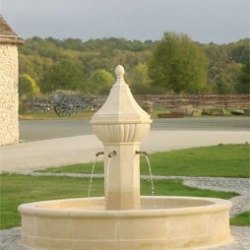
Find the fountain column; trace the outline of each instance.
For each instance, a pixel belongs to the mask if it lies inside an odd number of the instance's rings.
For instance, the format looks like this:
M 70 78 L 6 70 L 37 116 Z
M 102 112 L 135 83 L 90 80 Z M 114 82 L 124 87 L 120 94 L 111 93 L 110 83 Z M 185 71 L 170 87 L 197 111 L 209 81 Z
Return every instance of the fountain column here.
M 103 106 L 94 114 L 91 121 L 94 132 L 104 145 L 105 185 L 105 190 L 106 208 L 110 210 L 117 210 L 136 209 L 140 208 L 140 173 L 139 164 L 140 160 L 139 155 L 135 152 L 139 151 L 140 143 L 149 132 L 151 121 L 150 117 L 135 101 L 128 86 L 124 80 L 124 68 L 120 65 L 118 65 L 115 71 L 117 80 L 113 86 L 107 99 Z

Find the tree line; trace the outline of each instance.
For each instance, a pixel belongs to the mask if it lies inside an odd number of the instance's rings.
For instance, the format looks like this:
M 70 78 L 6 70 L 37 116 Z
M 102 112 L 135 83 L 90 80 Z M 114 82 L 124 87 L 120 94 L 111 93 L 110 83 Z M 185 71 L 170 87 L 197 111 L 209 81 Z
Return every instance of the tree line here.
M 26 40 L 24 45 L 20 47 L 19 53 L 20 71 L 19 88 L 21 97 L 29 97 L 43 93 L 52 93 L 57 90 L 71 90 L 80 92 L 85 95 L 100 95 L 107 94 L 114 81 L 114 68 L 119 64 L 124 65 L 126 72 L 125 78 L 134 94 L 167 94 L 180 93 L 201 94 L 205 93 L 224 94 L 249 93 L 249 58 L 250 52 L 249 45 L 250 39 L 244 39 L 227 44 L 203 44 L 195 42 L 185 34 L 165 33 L 161 41 L 149 41 L 128 40 L 121 38 L 115 38 L 93 39 L 86 41 L 70 38 L 62 40 L 51 38 L 34 37 Z

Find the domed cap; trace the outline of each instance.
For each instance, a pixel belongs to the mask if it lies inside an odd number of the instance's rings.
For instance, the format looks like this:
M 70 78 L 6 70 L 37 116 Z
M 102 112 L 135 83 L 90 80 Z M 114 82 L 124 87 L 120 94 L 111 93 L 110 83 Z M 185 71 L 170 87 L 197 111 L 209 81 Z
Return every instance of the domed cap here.
M 118 65 L 115 70 L 116 77 L 116 81 L 112 88 L 108 97 L 106 101 L 103 105 L 93 116 L 91 122 L 93 124 L 113 124 L 142 123 L 151 123 L 152 121 L 149 116 L 137 103 L 132 95 L 130 90 L 128 86 L 124 80 L 124 75 L 125 71 L 122 65 Z

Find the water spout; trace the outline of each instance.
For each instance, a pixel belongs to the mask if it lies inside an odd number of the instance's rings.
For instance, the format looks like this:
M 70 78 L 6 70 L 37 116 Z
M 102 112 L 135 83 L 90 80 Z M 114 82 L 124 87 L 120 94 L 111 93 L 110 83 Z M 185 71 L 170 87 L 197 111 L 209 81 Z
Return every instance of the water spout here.
M 102 151 L 98 152 L 97 152 L 95 156 L 97 157 L 101 155 L 104 155 L 104 152 Z
M 149 155 L 148 153 L 144 151 L 139 151 L 137 149 L 135 153 L 138 154 L 146 156 L 150 156 Z
M 116 151 L 114 150 L 108 154 L 108 157 L 111 158 L 116 155 Z

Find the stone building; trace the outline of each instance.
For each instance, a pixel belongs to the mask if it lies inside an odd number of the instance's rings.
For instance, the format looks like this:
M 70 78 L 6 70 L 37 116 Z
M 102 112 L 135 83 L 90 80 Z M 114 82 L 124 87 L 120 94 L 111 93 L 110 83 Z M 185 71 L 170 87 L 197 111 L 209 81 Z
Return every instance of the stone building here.
M 18 54 L 17 45 L 22 44 L 23 40 L 17 36 L 18 35 L 14 32 L 1 15 L 0 16 L 0 145 L 5 145 L 10 144 L 17 143 L 19 139 L 19 133 L 18 110 L 19 103 L 18 92 Z

